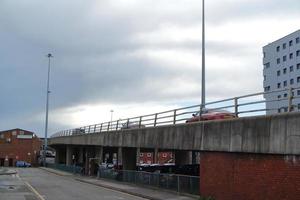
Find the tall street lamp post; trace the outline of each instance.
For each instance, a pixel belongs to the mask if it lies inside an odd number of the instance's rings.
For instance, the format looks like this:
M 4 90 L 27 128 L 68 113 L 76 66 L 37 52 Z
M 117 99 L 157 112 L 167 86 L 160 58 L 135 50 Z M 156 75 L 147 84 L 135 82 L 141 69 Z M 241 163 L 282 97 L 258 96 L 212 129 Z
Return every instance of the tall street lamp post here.
M 202 91 L 201 98 L 201 112 L 203 107 L 204 109 L 205 105 L 205 73 L 205 2 L 206 1 L 202 0 L 202 86 L 201 93 Z
M 45 130 L 44 144 L 43 159 L 43 165 L 46 166 L 46 158 L 47 142 L 48 125 L 48 116 L 49 102 L 49 98 L 50 92 L 49 88 L 50 72 L 50 68 L 51 58 L 53 57 L 51 53 L 50 53 L 47 55 L 48 59 L 48 68 L 47 85 L 47 90 L 46 94 L 47 92 L 46 103 L 46 113 Z

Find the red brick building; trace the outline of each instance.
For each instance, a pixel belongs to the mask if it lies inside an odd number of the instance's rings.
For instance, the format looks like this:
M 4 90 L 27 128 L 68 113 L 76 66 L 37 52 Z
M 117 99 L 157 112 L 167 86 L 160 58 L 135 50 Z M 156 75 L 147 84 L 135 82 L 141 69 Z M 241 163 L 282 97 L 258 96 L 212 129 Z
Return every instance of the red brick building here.
M 0 134 L 0 166 L 15 166 L 16 161 L 20 160 L 21 161 L 25 161 L 32 164 L 32 165 L 36 165 L 38 163 L 37 158 L 39 154 L 42 144 L 41 140 L 32 132 L 20 129 L 13 129 L 11 130 L 1 131 Z

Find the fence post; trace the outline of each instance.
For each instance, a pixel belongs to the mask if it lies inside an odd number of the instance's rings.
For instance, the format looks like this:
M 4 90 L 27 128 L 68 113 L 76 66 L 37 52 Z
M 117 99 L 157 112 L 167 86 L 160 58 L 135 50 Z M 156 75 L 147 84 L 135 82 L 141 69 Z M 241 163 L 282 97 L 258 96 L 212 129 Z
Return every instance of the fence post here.
M 238 117 L 238 99 L 236 96 L 234 99 L 234 105 L 235 113 L 235 117 Z
M 175 108 L 174 113 L 173 120 L 173 124 L 176 124 L 176 114 L 177 110 Z
M 130 121 L 128 117 L 127 121 L 127 125 L 126 127 L 128 130 L 129 125 L 129 121 Z
M 89 134 L 90 132 L 90 130 L 91 126 L 89 126 L 88 131 Z
M 94 134 L 96 131 L 96 123 L 94 126 Z
M 139 128 L 141 128 L 142 120 L 142 116 L 140 116 L 139 123 Z
M 179 194 L 180 190 L 180 182 L 179 184 L 180 179 L 178 175 L 177 176 L 177 191 Z
M 108 122 L 107 132 L 108 131 L 109 131 L 110 126 L 110 122 Z
M 116 130 L 118 130 L 118 128 L 119 120 L 117 120 L 116 126 Z
M 293 88 L 291 86 L 289 89 L 288 104 L 288 112 L 291 112 L 292 110 L 292 102 L 293 96 L 292 92 Z
M 156 127 L 157 121 L 157 113 L 155 114 L 154 123 L 154 127 Z
M 102 124 L 103 126 L 102 122 L 100 126 L 100 132 L 99 130 L 100 134 L 102 130 Z

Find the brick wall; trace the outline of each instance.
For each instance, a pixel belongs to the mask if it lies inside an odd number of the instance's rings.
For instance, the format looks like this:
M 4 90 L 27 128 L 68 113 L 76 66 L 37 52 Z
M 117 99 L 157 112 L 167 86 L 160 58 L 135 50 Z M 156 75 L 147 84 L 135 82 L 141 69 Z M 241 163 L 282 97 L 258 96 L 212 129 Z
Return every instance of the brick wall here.
M 285 200 L 300 200 L 300 156 L 267 155 L 255 154 L 233 153 L 207 152 L 202 152 L 200 159 L 200 193 L 204 196 L 211 196 L 218 200 L 272 200 L 276 199 Z
M 32 164 L 33 165 L 37 164 L 37 157 L 39 154 L 40 149 L 42 144 L 41 140 L 37 137 L 35 136 L 31 139 L 18 139 L 17 137 L 20 133 L 20 131 L 23 131 L 23 134 L 32 134 L 31 132 L 17 129 L 12 130 L 1 132 L 2 136 L 0 140 L 0 158 L 1 162 L 0 165 L 3 165 L 3 161 L 5 158 L 10 159 L 12 159 L 12 164 L 15 165 L 16 160 L 20 160 L 25 161 Z M 10 142 L 7 142 L 8 137 L 10 140 Z

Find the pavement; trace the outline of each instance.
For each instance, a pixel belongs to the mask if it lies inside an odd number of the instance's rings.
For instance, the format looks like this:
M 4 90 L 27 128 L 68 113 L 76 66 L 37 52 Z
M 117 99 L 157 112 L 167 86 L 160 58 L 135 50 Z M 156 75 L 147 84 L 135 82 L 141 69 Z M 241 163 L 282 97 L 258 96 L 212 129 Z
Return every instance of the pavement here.
M 71 178 L 80 182 L 86 183 L 88 184 L 97 186 L 113 190 L 139 197 L 151 200 L 194 200 L 199 198 L 198 196 L 194 196 L 190 195 L 189 196 L 181 195 L 175 192 L 158 189 L 143 187 L 131 184 L 127 184 L 123 182 L 111 181 L 112 180 L 102 179 L 97 179 L 92 177 L 80 176 L 54 169 L 41 167 L 44 170 L 57 175 Z
M 16 170 L 5 168 L 0 168 L 0 174 L 1 172 L 0 179 L 0 200 L 38 200 L 38 198 L 31 189 L 18 175 Z

